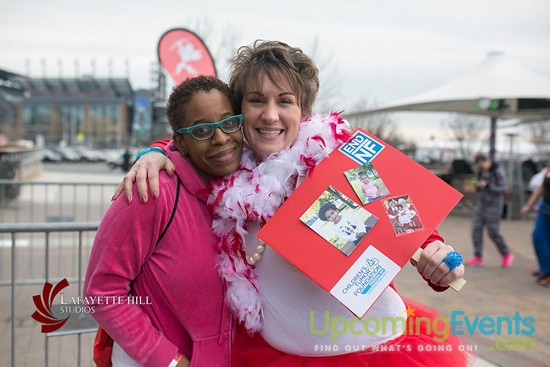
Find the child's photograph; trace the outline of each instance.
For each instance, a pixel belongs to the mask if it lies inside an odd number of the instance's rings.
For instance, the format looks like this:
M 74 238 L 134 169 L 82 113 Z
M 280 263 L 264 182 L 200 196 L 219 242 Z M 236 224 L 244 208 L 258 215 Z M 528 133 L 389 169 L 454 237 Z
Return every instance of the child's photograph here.
M 306 225 L 339 250 L 348 257 L 374 226 L 377 222 L 378 218 L 366 210 L 332 186 L 329 186 L 300 218 Z
M 423 230 L 424 229 L 417 211 L 409 195 L 405 195 L 391 198 L 382 201 L 393 228 L 396 236 L 400 236 Z
M 366 204 L 389 195 L 389 191 L 378 173 L 372 164 L 369 162 L 358 167 L 345 172 L 344 174 L 359 198 L 362 204 Z

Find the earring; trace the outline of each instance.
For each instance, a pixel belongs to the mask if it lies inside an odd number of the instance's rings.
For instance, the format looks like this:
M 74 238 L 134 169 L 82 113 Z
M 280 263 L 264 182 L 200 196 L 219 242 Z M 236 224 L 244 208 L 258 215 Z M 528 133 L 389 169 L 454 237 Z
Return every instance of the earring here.
M 181 152 L 181 156 L 187 156 L 188 154 L 188 153 L 184 151 L 185 152 Z

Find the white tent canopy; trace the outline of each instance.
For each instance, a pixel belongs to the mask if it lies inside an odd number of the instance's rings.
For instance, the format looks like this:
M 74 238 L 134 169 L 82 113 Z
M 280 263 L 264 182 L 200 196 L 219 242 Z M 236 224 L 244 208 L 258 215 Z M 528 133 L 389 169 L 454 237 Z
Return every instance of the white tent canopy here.
M 523 121 L 528 120 L 542 120 L 550 117 L 550 78 L 528 70 L 510 60 L 501 52 L 491 52 L 480 64 L 468 72 L 441 86 L 418 95 L 360 113 L 367 114 L 378 112 L 412 111 L 450 112 L 480 114 L 490 116 L 496 114 L 499 119 L 507 119 L 518 118 Z M 502 100 L 501 108 L 497 110 L 483 109 L 478 105 L 484 100 L 493 101 Z
M 370 110 L 356 113 L 347 114 L 347 117 L 361 116 L 374 113 L 403 111 L 446 112 L 466 113 L 490 116 L 491 120 L 490 155 L 493 159 L 495 154 L 496 125 L 497 119 L 516 119 L 521 122 L 540 121 L 550 119 L 550 78 L 528 70 L 510 60 L 501 52 L 491 52 L 479 65 L 455 79 L 439 87 L 412 97 Z

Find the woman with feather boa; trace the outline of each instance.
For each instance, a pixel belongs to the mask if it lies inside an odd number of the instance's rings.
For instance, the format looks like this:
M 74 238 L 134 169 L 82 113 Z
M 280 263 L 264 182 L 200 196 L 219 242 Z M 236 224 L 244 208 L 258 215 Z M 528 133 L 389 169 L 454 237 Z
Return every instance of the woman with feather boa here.
M 452 335 L 435 340 L 427 324 L 410 332 L 405 328 L 379 328 L 372 333 L 371 322 L 395 318 L 409 320 L 407 310 L 415 308 L 415 316 L 434 321 L 440 314 L 426 306 L 401 297 L 392 285 L 386 289 L 362 319 L 358 319 L 337 300 L 254 236 L 316 165 L 350 136 L 349 125 L 336 112 L 326 115 L 313 114 L 311 110 L 319 85 L 317 68 L 311 59 L 300 50 L 280 42 L 258 41 L 251 46 L 241 47 L 233 63 L 230 85 L 245 118 L 243 128 L 247 144 L 238 171 L 214 184 L 208 201 L 214 215 L 213 230 L 219 239 L 220 253 L 218 267 L 227 284 L 226 300 L 240 324 L 233 347 L 233 365 L 237 367 L 250 366 L 291 367 L 358 366 L 391 366 L 432 367 L 444 365 L 467 366 L 471 361 L 471 356 L 463 352 L 457 337 Z M 463 276 L 463 265 L 451 270 L 442 261 L 452 248 L 444 244 L 438 233 L 434 232 L 426 242 L 419 262 L 413 264 L 431 288 L 437 291 L 446 291 L 450 282 Z M 157 153 L 138 163 L 125 178 L 124 187 L 128 187 L 140 170 L 139 177 L 154 177 L 160 167 L 170 169 L 170 163 Z M 154 182 L 150 185 L 155 196 Z

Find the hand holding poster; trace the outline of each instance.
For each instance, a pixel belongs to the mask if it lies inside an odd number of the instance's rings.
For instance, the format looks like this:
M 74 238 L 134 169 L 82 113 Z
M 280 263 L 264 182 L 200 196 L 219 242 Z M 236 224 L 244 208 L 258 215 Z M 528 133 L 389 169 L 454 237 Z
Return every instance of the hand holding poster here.
M 357 316 L 362 317 L 411 257 L 463 196 L 432 173 L 397 150 L 361 129 L 357 129 L 352 140 L 333 152 L 318 165 L 310 176 L 306 178 L 260 231 L 258 237 L 339 300 Z

